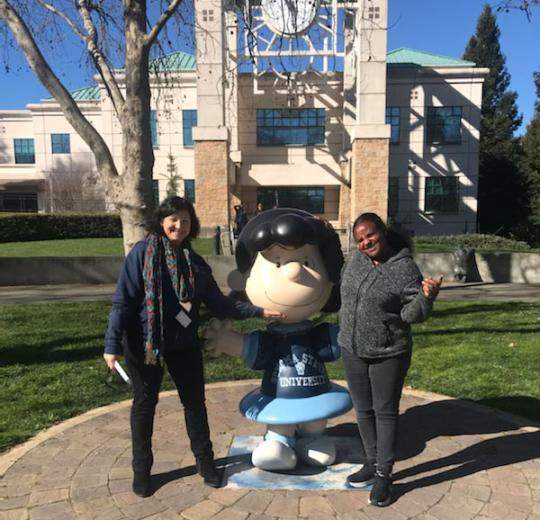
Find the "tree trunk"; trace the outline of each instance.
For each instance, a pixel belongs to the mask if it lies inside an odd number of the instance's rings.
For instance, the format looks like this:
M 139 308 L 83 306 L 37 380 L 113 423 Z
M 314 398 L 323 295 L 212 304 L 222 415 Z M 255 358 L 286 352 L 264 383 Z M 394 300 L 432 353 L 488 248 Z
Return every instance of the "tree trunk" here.
M 142 0 L 125 0 L 125 22 L 126 50 L 125 65 L 126 97 L 121 122 L 123 129 L 123 163 L 121 199 L 116 202 L 120 212 L 124 236 L 124 246 L 127 253 L 135 243 L 146 235 L 145 224 L 154 208 L 152 184 L 152 175 L 154 160 L 150 128 L 150 101 L 151 97 L 148 67 L 149 57 L 149 48 L 146 44 L 146 2 Z

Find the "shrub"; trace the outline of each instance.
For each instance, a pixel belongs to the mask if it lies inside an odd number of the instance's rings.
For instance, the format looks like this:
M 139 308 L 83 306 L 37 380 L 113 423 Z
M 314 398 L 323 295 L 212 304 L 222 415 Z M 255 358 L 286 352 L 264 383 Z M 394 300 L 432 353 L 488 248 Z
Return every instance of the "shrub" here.
M 438 236 L 419 236 L 414 239 L 415 245 L 420 247 L 427 248 L 431 246 L 437 246 L 451 251 L 458 247 L 469 248 L 473 248 L 477 250 L 504 251 L 531 251 L 530 245 L 525 242 L 499 236 L 495 235 L 468 233 L 470 234 Z
M 117 214 L 109 213 L 75 214 L 46 214 L 0 213 L 0 243 L 9 242 L 79 238 L 91 238 L 122 237 L 122 231 L 120 218 Z

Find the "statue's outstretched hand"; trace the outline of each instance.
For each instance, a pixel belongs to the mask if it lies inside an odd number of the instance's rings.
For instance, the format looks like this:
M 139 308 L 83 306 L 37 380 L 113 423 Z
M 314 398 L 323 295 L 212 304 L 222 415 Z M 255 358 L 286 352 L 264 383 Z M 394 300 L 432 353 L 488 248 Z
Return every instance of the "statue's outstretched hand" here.
M 232 322 L 228 320 L 221 321 L 213 317 L 209 322 L 206 330 L 204 331 L 203 336 L 205 339 L 204 348 L 211 357 L 216 357 L 223 354 L 239 357 L 241 355 L 243 346 L 243 335 L 232 330 Z

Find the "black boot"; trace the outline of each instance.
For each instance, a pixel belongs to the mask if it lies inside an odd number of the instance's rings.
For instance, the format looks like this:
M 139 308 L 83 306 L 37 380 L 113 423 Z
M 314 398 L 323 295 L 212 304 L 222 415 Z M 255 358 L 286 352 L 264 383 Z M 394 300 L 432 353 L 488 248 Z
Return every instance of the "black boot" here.
M 150 478 L 149 472 L 143 471 L 135 471 L 134 474 L 132 488 L 135 494 L 141 497 L 147 497 L 151 495 Z
M 200 458 L 196 460 L 196 466 L 198 474 L 204 479 L 205 484 L 211 487 L 217 488 L 221 487 L 221 478 L 216 469 L 213 458 Z

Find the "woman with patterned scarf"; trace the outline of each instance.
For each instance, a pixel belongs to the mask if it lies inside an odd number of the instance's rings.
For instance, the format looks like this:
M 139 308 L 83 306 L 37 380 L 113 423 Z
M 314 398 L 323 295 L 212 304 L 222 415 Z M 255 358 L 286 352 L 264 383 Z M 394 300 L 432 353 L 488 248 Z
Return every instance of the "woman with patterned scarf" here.
M 146 239 L 136 244 L 125 259 L 117 284 L 105 340 L 104 359 L 112 370 L 119 356 L 123 354 L 133 384 L 134 396 L 131 412 L 133 492 L 141 497 L 152 494 L 150 474 L 153 461 L 152 448 L 153 421 L 165 363 L 177 388 L 184 410 L 186 427 L 198 472 L 208 486 L 219 487 L 221 480 L 215 468 L 206 410 L 202 353 L 197 332 L 199 325 L 199 308 L 202 302 L 219 318 L 245 319 L 251 317 L 260 317 L 278 319 L 283 317 L 280 312 L 265 309 L 227 297 L 219 289 L 208 264 L 191 249 L 191 240 L 199 234 L 200 226 L 192 204 L 184 199 L 176 196 L 165 199 L 157 210 L 151 230 Z M 124 334 L 127 341 L 123 343 Z

